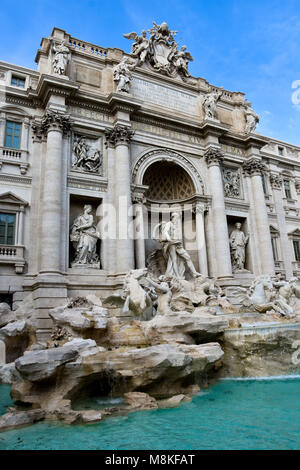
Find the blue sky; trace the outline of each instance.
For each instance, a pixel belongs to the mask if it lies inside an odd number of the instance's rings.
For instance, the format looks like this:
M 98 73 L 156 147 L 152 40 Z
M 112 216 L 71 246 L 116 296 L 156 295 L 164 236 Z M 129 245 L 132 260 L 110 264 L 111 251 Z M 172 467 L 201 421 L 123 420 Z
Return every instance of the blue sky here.
M 42 37 L 50 35 L 54 25 L 64 29 L 73 36 L 106 47 L 118 47 L 129 52 L 131 42 L 122 37 L 122 33 L 151 28 L 153 21 L 159 22 L 166 21 L 172 29 L 180 31 L 177 36 L 193 55 L 194 61 L 190 66 L 190 70 L 193 75 L 203 77 L 211 83 L 233 91 L 243 91 L 261 117 L 258 131 L 266 135 L 300 145 L 300 105 L 292 103 L 293 82 L 300 79 L 300 0 L 189 0 L 185 1 L 141 0 L 71 0 L 32 0 L 22 1 L 1 0 L 0 60 L 35 68 L 34 58 Z

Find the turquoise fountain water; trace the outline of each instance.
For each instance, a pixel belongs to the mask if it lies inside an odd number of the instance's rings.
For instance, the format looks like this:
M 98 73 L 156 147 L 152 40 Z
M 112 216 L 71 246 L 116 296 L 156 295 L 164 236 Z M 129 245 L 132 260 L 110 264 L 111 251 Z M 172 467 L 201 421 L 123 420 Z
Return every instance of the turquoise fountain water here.
M 39 423 L 30 427 L 0 433 L 0 449 L 104 449 L 124 450 L 143 449 L 158 450 L 233 449 L 300 449 L 300 376 L 263 380 L 230 380 L 222 381 L 196 396 L 192 402 L 185 403 L 179 408 L 131 413 L 128 417 L 112 418 L 96 425 L 87 425 L 69 426 L 56 423 Z M 11 404 L 7 386 L 0 386 L 0 414 L 5 412 L 4 407 Z M 92 400 L 95 407 L 96 400 Z M 90 403 L 86 403 L 87 409 Z M 99 407 L 103 406 L 100 401 Z

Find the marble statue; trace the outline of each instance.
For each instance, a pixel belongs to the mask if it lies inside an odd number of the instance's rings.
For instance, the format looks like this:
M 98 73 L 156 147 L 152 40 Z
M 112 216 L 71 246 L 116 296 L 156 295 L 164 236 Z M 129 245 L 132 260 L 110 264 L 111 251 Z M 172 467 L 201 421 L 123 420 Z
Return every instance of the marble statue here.
M 53 70 L 55 74 L 62 75 L 66 75 L 66 68 L 71 56 L 70 51 L 66 44 L 64 40 L 58 45 L 55 45 L 54 42 L 52 46 L 52 50 L 54 53 L 54 57 L 52 61 Z
M 123 36 L 127 39 L 129 39 L 135 41 L 132 45 L 131 54 L 132 56 L 137 58 L 137 62 L 136 65 L 140 65 L 144 63 L 146 59 L 148 52 L 149 44 L 149 40 L 147 37 L 147 33 L 144 29 L 139 36 L 136 32 L 132 32 L 127 34 L 123 34 Z
M 153 27 L 147 31 L 151 35 L 147 39 L 147 33 L 144 29 L 140 36 L 135 32 L 122 35 L 126 38 L 135 41 L 132 45 L 131 54 L 136 60 L 136 67 L 147 63 L 157 71 L 161 72 L 169 76 L 175 77 L 177 74 L 184 80 L 190 78 L 190 75 L 188 71 L 188 62 L 194 60 L 190 53 L 186 51 L 186 46 L 182 46 L 178 51 L 178 45 L 175 41 L 175 37 L 178 31 L 171 31 L 165 21 L 159 25 L 153 22 Z
M 211 90 L 203 99 L 204 120 L 205 119 L 212 119 L 216 120 L 217 118 L 217 103 L 218 101 L 221 97 L 223 93 L 222 89 L 220 90 L 215 91 Z
M 185 275 L 185 263 L 186 263 L 194 278 L 195 278 L 201 275 L 196 271 L 190 256 L 184 248 L 180 233 L 179 222 L 180 214 L 176 213 L 172 213 L 170 222 L 163 222 L 157 225 L 154 229 L 154 239 L 160 242 L 163 248 L 163 254 L 167 262 L 167 266 L 165 276 L 174 276 L 179 279 L 184 279 Z
M 259 121 L 259 117 L 254 111 L 251 107 L 251 102 L 247 102 L 245 108 L 245 117 L 246 123 L 245 130 L 246 134 L 250 134 L 250 133 L 254 132 Z
M 157 298 L 155 292 L 149 285 L 150 280 L 147 276 L 148 272 L 146 268 L 130 270 L 125 277 L 123 287 L 121 294 L 114 294 L 108 297 L 104 301 L 105 303 L 117 306 L 122 308 L 122 315 L 128 315 L 132 314 L 144 320 L 148 320 L 153 317 L 154 303 Z
M 157 304 L 157 315 L 163 315 L 172 312 L 171 306 L 170 306 L 172 298 L 172 291 L 170 281 L 167 277 L 163 275 L 159 277 L 158 282 L 155 281 L 149 277 L 148 279 L 150 283 L 155 289 L 157 293 L 158 297 Z
M 85 137 L 81 137 L 75 141 L 73 147 L 73 152 L 75 159 L 72 164 L 72 167 L 76 169 L 80 169 L 84 171 L 94 173 L 98 173 L 102 165 L 102 157 L 101 152 L 97 149 L 93 148 L 87 144 Z
M 170 61 L 173 63 L 176 68 L 177 72 L 187 78 L 191 76 L 188 70 L 188 65 L 189 61 L 193 61 L 193 58 L 190 53 L 186 51 L 187 46 L 182 46 L 180 50 L 178 51 L 176 46 L 174 53 L 169 56 Z
M 76 253 L 72 266 L 78 266 L 100 268 L 100 263 L 99 256 L 96 252 L 96 245 L 99 238 L 100 240 L 100 235 L 94 223 L 94 218 L 92 214 L 92 206 L 88 204 L 84 206 L 84 212 L 74 220 L 71 230 L 70 239 L 75 249 Z
M 298 278 L 293 277 L 288 281 L 279 279 L 278 275 L 272 279 L 270 275 L 261 275 L 256 277 L 248 290 L 242 287 L 230 288 L 227 291 L 247 309 L 252 308 L 261 313 L 274 313 L 291 319 L 295 314 L 294 311 L 294 306 L 295 298 L 300 299 L 300 288 Z
M 114 80 L 117 84 L 117 88 L 116 89 L 117 92 L 124 92 L 129 93 L 130 89 L 130 85 L 132 78 L 132 76 L 131 71 L 134 69 L 135 65 L 131 63 L 130 64 L 130 59 L 128 57 L 124 57 L 121 62 L 114 67 L 113 72 Z
M 230 239 L 230 247 L 231 253 L 232 267 L 234 272 L 239 271 L 243 271 L 245 268 L 245 250 L 250 236 L 244 234 L 241 228 L 241 223 L 235 223 L 235 229 L 231 232 Z

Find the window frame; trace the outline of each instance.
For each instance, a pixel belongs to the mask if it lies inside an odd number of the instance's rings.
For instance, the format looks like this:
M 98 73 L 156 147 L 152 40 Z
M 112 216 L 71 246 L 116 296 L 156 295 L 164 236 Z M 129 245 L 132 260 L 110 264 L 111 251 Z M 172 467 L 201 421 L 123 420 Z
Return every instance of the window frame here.
M 283 186 L 285 197 L 288 200 L 293 200 L 292 194 L 291 181 L 291 180 L 283 175 Z M 287 189 L 286 184 L 287 182 L 288 187 Z
M 295 261 L 300 262 L 300 239 L 292 239 L 293 243 L 294 253 Z M 298 247 L 296 250 L 296 243 Z
M 19 150 L 21 149 L 22 133 L 22 121 L 16 120 L 12 120 L 11 118 L 7 117 L 6 116 L 5 124 L 4 143 L 4 147 L 12 149 Z M 11 142 L 9 143 L 14 143 L 14 140 L 17 136 L 19 140 L 18 143 L 18 147 L 10 145 L 7 145 L 7 138 L 10 137 Z M 9 123 L 13 124 L 12 129 L 12 133 L 10 136 L 8 133 L 8 124 L 11 124 Z M 14 129 L 16 123 L 19 127 L 19 135 L 15 134 Z
M 10 82 L 11 86 L 22 89 L 25 89 L 26 81 L 26 77 L 18 75 L 19 74 L 12 73 Z M 15 84 L 14 85 L 13 80 L 16 80 L 17 84 Z M 19 81 L 23 83 L 20 85 Z
M 16 237 L 17 217 L 17 212 L 15 211 L 6 211 L 2 209 L 0 209 L 0 217 L 1 215 L 5 215 L 9 216 L 10 215 L 14 217 L 13 232 L 13 234 L 12 239 L 13 237 L 12 243 L 8 243 L 8 233 L 7 235 L 8 227 L 8 223 L 6 223 L 5 227 L 5 231 L 4 240 L 5 238 L 7 239 L 3 242 L 1 242 L 1 234 L 0 237 L 0 246 L 15 246 L 16 244 Z M 0 222 L 1 224 L 1 220 Z

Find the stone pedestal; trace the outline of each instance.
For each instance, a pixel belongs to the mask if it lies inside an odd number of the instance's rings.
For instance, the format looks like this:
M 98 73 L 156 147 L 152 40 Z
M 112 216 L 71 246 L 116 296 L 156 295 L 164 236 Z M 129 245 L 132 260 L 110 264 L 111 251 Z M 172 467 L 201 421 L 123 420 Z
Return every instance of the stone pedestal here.
M 212 201 L 212 208 L 211 208 L 213 220 L 214 230 L 215 249 L 217 276 L 220 278 L 232 277 L 230 250 L 228 238 L 228 229 L 226 216 L 222 177 L 221 172 L 220 165 L 223 159 L 223 155 L 219 149 L 215 147 L 210 147 L 205 153 L 205 158 L 208 166 L 209 182 L 211 192 L 213 196 Z

